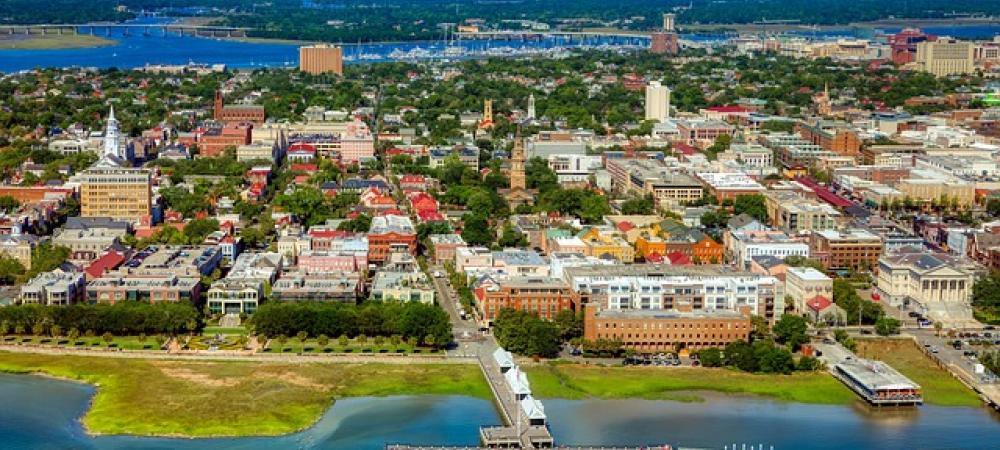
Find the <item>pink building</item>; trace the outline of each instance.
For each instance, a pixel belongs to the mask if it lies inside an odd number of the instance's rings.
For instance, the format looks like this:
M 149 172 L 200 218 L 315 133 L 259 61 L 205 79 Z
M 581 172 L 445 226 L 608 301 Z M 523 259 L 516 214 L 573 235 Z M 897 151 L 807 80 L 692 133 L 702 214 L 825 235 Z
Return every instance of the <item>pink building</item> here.
M 343 272 L 357 272 L 363 270 L 367 270 L 367 252 L 339 251 L 341 252 L 311 250 L 302 252 L 298 258 L 298 266 L 300 271 L 307 274 L 317 274 Z

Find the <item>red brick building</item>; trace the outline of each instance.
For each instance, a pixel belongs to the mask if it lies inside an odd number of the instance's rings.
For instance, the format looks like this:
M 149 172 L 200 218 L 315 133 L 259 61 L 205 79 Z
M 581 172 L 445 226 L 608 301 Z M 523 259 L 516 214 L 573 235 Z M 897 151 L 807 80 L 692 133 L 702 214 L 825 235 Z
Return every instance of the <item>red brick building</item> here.
M 256 125 L 260 125 L 264 123 L 266 116 L 263 106 L 255 105 L 235 105 L 225 106 L 223 96 L 221 92 L 216 90 L 214 106 L 214 119 L 226 123 L 250 122 Z
M 674 351 L 680 348 L 694 350 L 710 347 L 722 347 L 731 342 L 748 340 L 752 327 L 750 318 L 737 312 L 725 311 L 701 312 L 688 312 L 657 310 L 601 310 L 597 304 L 589 304 L 585 307 L 584 326 L 584 339 L 590 341 L 601 339 L 621 341 L 626 348 L 648 353 Z
M 235 147 L 250 144 L 251 140 L 252 125 L 248 123 L 242 123 L 240 124 L 228 124 L 222 128 L 213 128 L 206 131 L 201 135 L 198 141 L 199 157 L 218 157 L 224 152 L 225 148 L 231 146 Z
M 517 277 L 500 280 L 488 280 L 475 288 L 474 293 L 477 298 L 477 305 L 483 325 L 491 325 L 502 309 L 514 309 L 535 314 L 542 319 L 551 320 L 562 310 L 577 310 L 579 306 L 578 297 L 565 282 L 555 279 L 536 277 Z
M 394 215 L 374 217 L 368 234 L 369 244 L 369 262 L 380 263 L 387 261 L 391 253 L 398 252 L 406 252 L 412 255 L 416 254 L 417 240 L 415 228 L 409 217 Z

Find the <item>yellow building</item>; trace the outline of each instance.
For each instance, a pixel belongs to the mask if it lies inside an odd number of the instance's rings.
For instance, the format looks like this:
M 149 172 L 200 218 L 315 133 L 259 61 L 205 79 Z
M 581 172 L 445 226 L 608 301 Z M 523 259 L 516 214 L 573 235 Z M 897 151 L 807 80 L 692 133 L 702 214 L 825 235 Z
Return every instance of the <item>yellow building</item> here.
M 21 263 L 24 268 L 30 270 L 32 263 L 31 258 L 33 250 L 37 241 L 33 236 L 27 235 L 19 235 L 8 235 L 0 236 L 0 255 L 14 259 Z
M 592 233 L 588 233 L 586 237 L 579 238 L 585 243 L 585 254 L 588 256 L 601 257 L 607 255 L 623 263 L 632 263 L 635 259 L 635 250 L 629 243 L 622 238 L 617 236 L 606 236 L 597 231 L 596 236 Z
M 149 170 L 125 167 L 108 158 L 104 158 L 81 174 L 80 195 L 82 217 L 108 217 L 136 222 L 141 217 L 151 213 L 151 175 Z
M 959 206 L 966 207 L 973 205 L 975 201 L 975 186 L 971 183 L 946 181 L 934 179 L 903 179 L 896 185 L 896 189 L 904 195 L 919 201 L 926 202 L 930 202 L 947 198 L 949 202 L 953 199 L 956 199 Z
M 916 64 L 920 70 L 939 76 L 967 74 L 974 71 L 973 45 L 969 42 L 964 42 L 947 39 L 941 39 L 936 41 L 927 41 L 918 43 L 915 59 Z
M 315 75 L 327 73 L 333 73 L 339 75 L 343 75 L 343 53 L 341 48 L 324 44 L 310 46 L 299 47 L 300 71 Z
M 654 253 L 662 256 L 667 254 L 667 241 L 655 235 L 641 235 L 636 241 L 636 253 L 645 259 Z

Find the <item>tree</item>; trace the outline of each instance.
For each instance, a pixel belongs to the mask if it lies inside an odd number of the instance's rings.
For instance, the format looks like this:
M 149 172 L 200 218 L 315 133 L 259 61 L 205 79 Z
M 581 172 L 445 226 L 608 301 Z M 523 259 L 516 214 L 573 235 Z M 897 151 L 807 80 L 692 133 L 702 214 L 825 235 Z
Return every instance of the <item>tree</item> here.
M 762 222 L 766 222 L 768 219 L 765 197 L 759 194 L 753 194 L 751 195 L 740 195 L 736 197 L 733 204 L 734 214 L 747 214 Z
M 500 240 L 497 243 L 502 247 L 528 247 L 528 241 L 524 234 L 516 230 L 510 223 L 506 223 L 503 228 Z
M 75 344 L 78 340 L 80 335 L 80 333 L 78 329 L 74 327 L 75 328 L 70 328 L 67 334 L 67 338 L 68 340 L 71 344 Z
M 346 347 L 349 343 L 349 339 L 347 335 L 343 334 L 338 337 L 338 343 L 340 347 Z
M 374 337 L 373 342 L 376 347 L 381 347 L 384 345 L 385 339 L 383 336 L 379 335 Z
M 10 196 L 4 195 L 0 197 L 0 211 L 13 212 L 19 209 L 21 205 L 20 201 Z
M 769 339 L 771 334 L 770 327 L 766 318 L 758 315 L 751 315 L 751 340 Z
M 300 345 L 304 345 L 308 337 L 308 333 L 305 331 L 299 331 L 296 335 L 297 340 L 299 341 Z
M 5 285 L 11 285 L 15 283 L 25 275 L 26 271 L 25 267 L 17 260 L 8 256 L 2 256 L 0 259 L 0 284 Z
M 621 208 L 620 207 L 622 214 L 629 215 L 650 215 L 655 213 L 655 203 L 652 194 L 648 194 L 641 197 L 636 196 L 628 199 L 622 203 Z
M 809 342 L 806 333 L 808 326 L 803 317 L 791 314 L 784 314 L 774 325 L 773 330 L 777 342 L 785 344 L 793 351 L 797 351 L 802 344 Z
M 329 344 L 329 338 L 328 336 L 324 334 L 320 334 L 317 338 L 317 344 L 320 346 L 324 348 Z
M 59 324 L 54 324 L 49 327 L 49 333 L 52 337 L 57 339 L 61 337 L 62 333 L 62 328 Z
M 494 322 L 494 333 L 499 344 L 509 351 L 523 355 L 549 357 L 555 356 L 559 350 L 559 330 L 554 323 L 542 320 L 536 315 L 522 311 L 510 309 L 502 309 Z
M 105 345 L 110 346 L 113 342 L 114 338 L 114 334 L 109 331 L 102 334 L 102 340 L 107 344 Z
M 721 367 L 724 363 L 721 350 L 719 348 L 711 347 L 702 350 L 698 352 L 699 360 L 704 367 Z
M 943 328 L 943 324 L 939 321 L 935 321 L 933 325 L 933 326 L 935 330 L 935 335 L 939 337 L 941 332 Z
M 881 336 L 887 336 L 899 333 L 900 321 L 894 318 L 888 317 L 881 317 L 876 321 L 875 326 L 876 333 Z
M 818 359 L 814 357 L 809 356 L 805 356 L 800 358 L 795 367 L 795 371 L 815 371 L 823 369 L 823 363 Z
M 163 335 L 159 334 L 155 336 L 154 341 L 155 341 L 157 345 L 157 349 L 162 349 L 167 340 L 167 338 Z
M 275 341 L 278 345 L 279 349 L 284 350 L 285 344 L 287 341 L 287 336 L 283 334 L 281 334 L 274 338 Z
M 212 233 L 219 230 L 219 222 L 215 219 L 194 219 L 186 224 L 183 232 L 186 237 L 189 244 L 201 244 L 207 236 Z
M 493 234 L 488 222 L 486 216 L 473 214 L 466 214 L 463 218 L 463 223 L 462 236 L 465 241 L 472 245 L 480 245 L 489 246 L 493 241 Z
M 44 323 L 40 321 L 34 324 L 31 329 L 32 333 L 32 335 L 36 336 L 40 336 L 44 334 L 46 329 L 46 327 Z
M 575 338 L 583 336 L 583 311 L 577 313 L 571 310 L 566 309 L 558 312 L 553 320 L 558 330 L 559 338 L 562 342 L 567 342 Z

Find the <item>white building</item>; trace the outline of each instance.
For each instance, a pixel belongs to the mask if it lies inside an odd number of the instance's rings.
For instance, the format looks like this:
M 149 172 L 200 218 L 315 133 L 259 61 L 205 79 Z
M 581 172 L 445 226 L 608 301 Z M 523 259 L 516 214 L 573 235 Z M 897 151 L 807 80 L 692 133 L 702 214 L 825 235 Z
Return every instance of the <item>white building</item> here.
M 933 320 L 942 322 L 946 327 L 963 327 L 978 324 L 973 318 L 970 303 L 977 267 L 971 260 L 940 253 L 929 253 L 922 249 L 905 250 L 882 256 L 879 260 L 877 287 L 884 300 L 894 306 L 905 304 L 915 306 Z
M 768 231 L 750 232 L 732 232 L 727 237 L 727 254 L 730 261 L 735 263 L 740 267 L 747 267 L 754 256 L 763 255 L 773 256 L 780 259 L 784 259 L 790 256 L 797 256 L 808 257 L 810 253 L 808 244 L 800 240 L 793 239 L 783 232 L 777 231 Z
M 655 120 L 661 122 L 665 122 L 670 116 L 670 98 L 671 92 L 669 88 L 656 81 L 652 81 L 646 86 L 645 95 L 645 120 Z

